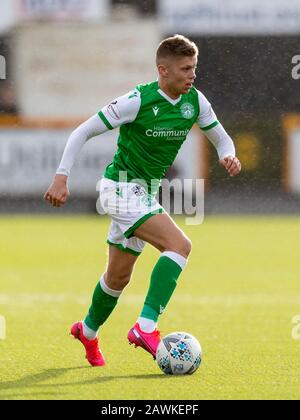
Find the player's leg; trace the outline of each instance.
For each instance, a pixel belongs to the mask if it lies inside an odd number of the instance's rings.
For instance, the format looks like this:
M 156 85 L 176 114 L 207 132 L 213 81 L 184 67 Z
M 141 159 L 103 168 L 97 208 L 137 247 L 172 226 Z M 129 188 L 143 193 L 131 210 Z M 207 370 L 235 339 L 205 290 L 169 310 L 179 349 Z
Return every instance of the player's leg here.
M 91 306 L 88 314 L 83 322 L 78 322 L 73 325 L 71 331 L 71 335 L 80 341 L 84 345 L 86 352 L 86 357 L 92 366 L 105 366 L 105 359 L 99 347 L 97 335 L 100 327 L 108 318 L 114 309 L 123 290 L 129 282 L 133 271 L 134 265 L 138 256 L 119 249 L 114 246 L 109 246 L 109 253 L 108 266 L 106 272 L 97 284 L 94 292 Z
M 152 273 L 149 289 L 145 301 L 143 309 L 136 325 L 130 331 L 128 337 L 129 341 L 137 345 L 141 345 L 154 356 L 159 342 L 159 335 L 156 329 L 159 315 L 164 311 L 177 285 L 177 281 L 185 266 L 192 247 L 191 242 L 184 233 L 171 218 L 167 213 L 155 215 L 149 219 L 133 233 L 136 237 L 151 244 L 161 252 L 161 256 L 158 261 Z M 141 337 L 144 343 L 139 342 Z
M 135 236 L 151 244 L 161 252 L 161 256 L 158 261 L 152 273 L 150 285 L 140 319 L 141 324 L 149 325 L 148 333 L 155 328 L 158 317 L 165 309 L 176 287 L 178 278 L 187 264 L 187 260 L 192 248 L 191 242 L 184 233 L 171 218 L 168 214 L 164 213 L 153 216 L 135 231 Z M 154 321 L 145 323 L 144 319 Z
M 84 321 L 83 327 L 84 335 L 90 339 L 94 339 L 101 325 L 103 325 L 114 309 L 122 292 L 130 281 L 135 263 L 137 260 L 138 256 L 132 254 L 121 250 L 114 246 L 109 245 L 109 256 L 107 269 L 105 273 L 101 278 L 96 287 L 93 296 L 92 303 L 87 316 Z
M 169 251 L 175 252 L 187 259 L 191 252 L 192 244 L 190 240 L 174 221 L 166 212 L 161 214 L 157 214 L 150 218 L 134 232 L 134 236 L 143 240 L 149 243 L 162 252 Z

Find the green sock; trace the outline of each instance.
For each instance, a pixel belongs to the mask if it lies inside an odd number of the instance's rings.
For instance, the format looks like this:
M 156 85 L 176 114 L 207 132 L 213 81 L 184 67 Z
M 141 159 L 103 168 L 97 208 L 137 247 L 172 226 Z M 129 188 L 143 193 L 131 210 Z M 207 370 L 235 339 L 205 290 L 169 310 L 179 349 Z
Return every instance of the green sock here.
M 114 309 L 117 304 L 121 292 L 110 290 L 105 283 L 105 282 L 103 277 L 97 285 L 94 292 L 91 306 L 88 314 L 84 321 L 89 328 L 94 331 L 98 331 L 99 327 L 103 325 Z
M 141 317 L 153 320 L 153 321 L 157 322 L 159 316 L 164 311 L 176 287 L 178 279 L 186 263 L 186 259 L 180 255 L 175 253 L 167 252 L 162 254 L 152 273 L 150 285 L 143 309 L 141 313 Z M 171 255 L 172 258 L 168 257 Z

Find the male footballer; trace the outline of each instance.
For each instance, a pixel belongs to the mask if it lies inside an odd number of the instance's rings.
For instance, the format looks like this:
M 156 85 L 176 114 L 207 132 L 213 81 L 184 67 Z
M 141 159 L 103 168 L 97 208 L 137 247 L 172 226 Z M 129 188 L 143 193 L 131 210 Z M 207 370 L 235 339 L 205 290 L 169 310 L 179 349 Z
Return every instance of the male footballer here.
M 105 132 L 120 127 L 117 151 L 111 164 L 106 169 L 100 186 L 100 197 L 104 207 L 112 219 L 108 237 L 109 255 L 107 269 L 96 286 L 89 311 L 83 321 L 75 323 L 71 329 L 71 334 L 82 343 L 85 348 L 87 359 L 92 366 L 105 366 L 105 359 L 100 349 L 97 336 L 100 328 L 107 320 L 116 306 L 119 298 L 131 278 L 135 264 L 147 242 L 159 250 L 161 254 L 152 272 L 148 291 L 140 314 L 135 324 L 128 332 L 129 343 L 141 347 L 154 357 L 161 337 L 157 327 L 159 315 L 163 313 L 174 292 L 179 278 L 187 263 L 192 247 L 191 241 L 177 225 L 156 200 L 156 195 L 162 179 L 173 162 L 193 125 L 197 124 L 217 150 L 220 163 L 232 177 L 240 173 L 241 165 L 235 154 L 235 148 L 233 142 L 217 118 L 210 104 L 204 95 L 193 86 L 195 80 L 198 57 L 198 47 L 183 35 L 176 35 L 162 41 L 158 47 L 156 57 L 158 80 L 147 84 L 139 85 L 132 91 L 116 99 L 77 128 L 69 138 L 59 167 L 52 183 L 44 196 L 55 208 L 65 204 L 69 196 L 68 179 L 73 164 L 82 147 L 88 140 Z

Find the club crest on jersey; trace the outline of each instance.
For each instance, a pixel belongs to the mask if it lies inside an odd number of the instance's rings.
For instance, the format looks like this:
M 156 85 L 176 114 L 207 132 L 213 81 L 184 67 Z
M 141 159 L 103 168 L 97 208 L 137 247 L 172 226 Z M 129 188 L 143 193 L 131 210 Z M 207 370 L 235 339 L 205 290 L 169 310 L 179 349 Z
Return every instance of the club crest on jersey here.
M 183 118 L 188 119 L 192 119 L 195 114 L 195 110 L 193 105 L 189 103 L 184 103 L 181 107 L 181 113 L 183 117 Z

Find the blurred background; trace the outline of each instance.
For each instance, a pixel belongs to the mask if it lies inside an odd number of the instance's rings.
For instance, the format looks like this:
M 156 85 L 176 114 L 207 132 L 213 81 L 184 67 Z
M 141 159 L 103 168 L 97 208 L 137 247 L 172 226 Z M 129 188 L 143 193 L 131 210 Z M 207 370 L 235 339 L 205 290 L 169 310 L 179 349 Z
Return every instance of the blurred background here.
M 228 1 L 214 0 L 60 0 L 1 0 L 0 27 L 0 212 L 58 212 L 43 203 L 42 197 L 58 166 L 68 136 L 77 125 L 100 110 L 105 104 L 139 84 L 156 79 L 155 50 L 160 40 L 175 33 L 182 33 L 196 42 L 200 51 L 200 57 L 196 85 L 210 100 L 219 118 L 234 140 L 243 168 L 243 173 L 233 181 L 219 168 L 216 152 L 197 130 L 193 131 L 174 165 L 169 172 L 168 178 L 206 178 L 205 213 L 298 213 L 300 209 L 300 171 L 298 162 L 300 155 L 300 7 L 299 1 L 267 0 Z M 73 170 L 70 182 L 72 197 L 68 205 L 59 212 L 95 212 L 96 184 L 116 150 L 117 130 L 90 141 L 85 147 Z
M 300 398 L 299 324 L 300 147 L 300 0 L 0 0 L 0 399 L 136 399 L 283 399 Z M 133 279 L 111 319 L 101 330 L 101 346 L 109 362 L 104 373 L 85 368 L 83 351 L 69 339 L 69 325 L 85 316 L 96 283 L 107 261 L 106 240 L 110 219 L 96 214 L 97 183 L 115 153 L 118 134 L 117 129 L 89 141 L 82 150 L 70 177 L 71 200 L 62 208 L 56 209 L 44 202 L 43 197 L 59 164 L 69 134 L 83 121 L 99 111 L 104 105 L 138 85 L 156 79 L 155 50 L 161 39 L 176 33 L 184 34 L 196 42 L 200 51 L 196 85 L 210 100 L 220 120 L 234 140 L 243 168 L 242 174 L 232 180 L 219 166 L 216 151 L 197 129 L 193 130 L 168 174 L 168 179 L 205 178 L 205 223 L 189 226 L 183 216 L 174 218 L 193 243 L 193 253 L 166 314 L 161 320 L 160 327 L 164 335 L 172 331 L 187 331 L 199 339 L 204 349 L 204 362 L 199 374 L 182 378 L 171 387 L 163 379 L 145 351 L 130 350 L 125 336 L 139 314 L 158 253 L 153 247 L 147 247 L 135 269 Z M 173 197 L 176 203 L 179 192 L 175 189 Z

